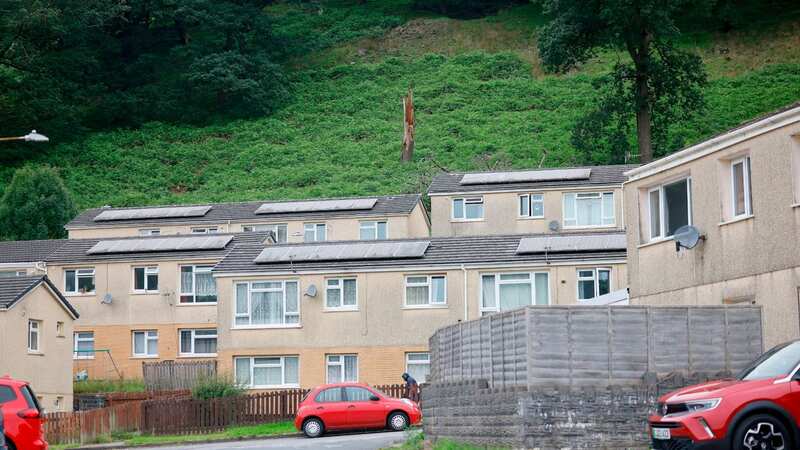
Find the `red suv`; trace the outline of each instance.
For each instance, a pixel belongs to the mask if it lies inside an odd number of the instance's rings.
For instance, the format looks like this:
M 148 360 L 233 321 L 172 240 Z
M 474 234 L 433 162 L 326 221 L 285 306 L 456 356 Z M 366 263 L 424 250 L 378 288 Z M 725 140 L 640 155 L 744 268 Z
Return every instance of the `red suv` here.
M 295 427 L 310 438 L 319 437 L 326 431 L 380 428 L 388 428 L 398 431 L 419 423 L 421 419 L 421 412 L 419 406 L 411 400 L 392 398 L 365 384 L 357 383 L 339 383 L 325 385 L 312 389 L 300 403 L 295 421 Z
M 6 375 L 0 378 L 0 411 L 3 415 L 4 431 L 7 446 L 9 450 L 46 450 L 48 445 L 44 437 L 42 412 L 33 391 L 27 382 L 15 380 Z
M 765 353 L 750 365 L 735 379 L 715 381 L 685 388 L 660 397 L 658 413 L 649 417 L 653 448 L 659 450 L 706 449 L 759 450 L 795 450 L 800 443 L 800 340 L 779 345 Z

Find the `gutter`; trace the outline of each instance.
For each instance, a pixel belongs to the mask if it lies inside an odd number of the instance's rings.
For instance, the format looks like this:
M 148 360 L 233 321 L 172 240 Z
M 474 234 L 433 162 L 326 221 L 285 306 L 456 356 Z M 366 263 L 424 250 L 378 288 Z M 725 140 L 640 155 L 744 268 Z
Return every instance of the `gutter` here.
M 466 267 L 462 263 L 461 268 L 463 274 L 464 286 L 463 285 L 464 293 L 464 320 L 465 322 L 469 320 L 468 317 L 468 285 L 467 272 Z

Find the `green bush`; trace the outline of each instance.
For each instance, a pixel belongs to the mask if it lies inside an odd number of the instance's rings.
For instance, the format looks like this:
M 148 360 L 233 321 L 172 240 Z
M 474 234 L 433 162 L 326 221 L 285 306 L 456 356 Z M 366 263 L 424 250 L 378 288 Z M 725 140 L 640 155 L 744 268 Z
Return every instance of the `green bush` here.
M 236 397 L 244 394 L 244 389 L 234 382 L 232 378 L 223 376 L 201 380 L 192 390 L 192 397 L 199 400 L 206 400 L 216 398 Z

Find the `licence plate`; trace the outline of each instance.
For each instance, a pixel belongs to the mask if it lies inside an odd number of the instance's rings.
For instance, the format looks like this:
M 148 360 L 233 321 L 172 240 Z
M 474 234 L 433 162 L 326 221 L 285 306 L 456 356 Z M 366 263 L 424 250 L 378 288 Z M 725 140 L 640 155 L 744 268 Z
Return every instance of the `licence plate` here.
M 671 439 L 671 434 L 670 429 L 666 428 L 652 428 L 652 435 L 654 439 L 663 440 L 667 440 Z

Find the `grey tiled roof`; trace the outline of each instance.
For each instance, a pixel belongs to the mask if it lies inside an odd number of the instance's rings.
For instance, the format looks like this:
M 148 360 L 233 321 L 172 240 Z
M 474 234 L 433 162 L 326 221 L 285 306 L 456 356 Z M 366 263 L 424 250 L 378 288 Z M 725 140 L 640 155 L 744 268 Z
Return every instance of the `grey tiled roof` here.
M 392 215 L 409 214 L 420 200 L 420 194 L 399 194 L 388 196 L 371 196 L 358 198 L 378 198 L 373 209 L 267 214 L 255 214 L 256 210 L 264 203 L 281 203 L 285 202 L 272 200 L 232 203 L 219 203 L 207 204 L 213 207 L 208 213 L 200 217 L 177 217 L 152 219 L 134 219 L 97 222 L 93 219 L 104 210 L 145 209 L 141 207 L 131 208 L 97 208 L 85 210 L 70 222 L 65 225 L 65 229 L 86 227 L 105 226 L 123 226 L 153 224 L 172 224 L 177 223 L 208 224 L 221 223 L 229 220 L 238 222 L 245 221 L 260 223 L 287 220 L 307 220 L 346 217 Z M 162 205 L 153 207 L 165 207 Z
M 428 194 L 447 193 L 459 193 L 514 190 L 523 189 L 536 189 L 556 187 L 569 187 L 599 185 L 620 185 L 627 179 L 623 173 L 634 168 L 639 165 L 610 165 L 606 166 L 591 166 L 591 173 L 588 180 L 573 180 L 530 182 L 504 183 L 464 185 L 459 184 L 465 173 L 449 173 L 443 172 L 435 175 L 428 190 Z M 553 168 L 549 170 L 561 170 L 566 168 Z
M 26 263 L 44 261 L 48 255 L 52 253 L 64 244 L 67 240 L 59 240 L 39 240 L 17 241 L 0 241 L 0 264 L 19 263 Z
M 33 275 L 27 276 L 6 277 L 0 278 L 0 310 L 10 308 L 24 297 L 29 292 L 38 286 L 42 283 L 47 284 L 60 302 L 70 311 L 74 318 L 78 318 L 79 314 L 75 309 L 45 275 Z
M 73 264 L 124 260 L 128 261 L 166 259 L 220 259 L 238 244 L 244 243 L 261 244 L 267 237 L 269 233 L 235 233 L 233 234 L 220 234 L 214 236 L 233 236 L 232 240 L 222 249 L 179 250 L 175 251 L 160 251 L 116 253 L 87 254 L 88 250 L 101 241 L 106 241 L 150 239 L 163 239 L 163 236 L 119 238 L 93 239 L 68 239 L 63 246 L 53 253 L 45 261 L 49 263 Z
M 508 235 L 504 236 L 477 236 L 429 238 L 430 244 L 423 258 L 401 259 L 374 259 L 366 260 L 282 262 L 256 264 L 254 260 L 266 246 L 250 242 L 238 245 L 213 269 L 217 273 L 264 272 L 296 272 L 322 270 L 336 270 L 367 269 L 397 267 L 471 265 L 484 265 L 515 263 L 536 263 L 583 260 L 596 260 L 612 258 L 626 258 L 626 249 L 622 248 L 615 250 L 568 252 L 547 255 L 543 253 L 533 254 L 516 254 L 520 239 L 543 235 Z M 280 246 L 313 246 L 318 244 L 285 244 Z M 406 240 L 392 240 L 392 242 L 414 242 L 420 239 L 408 239 Z M 604 234 L 624 235 L 624 231 Z M 347 241 L 336 243 L 346 245 Z

